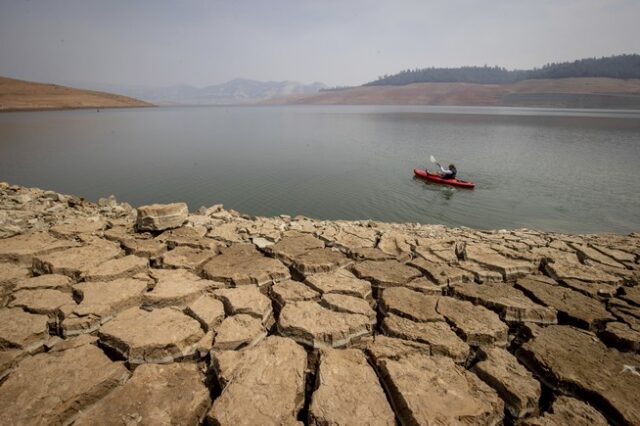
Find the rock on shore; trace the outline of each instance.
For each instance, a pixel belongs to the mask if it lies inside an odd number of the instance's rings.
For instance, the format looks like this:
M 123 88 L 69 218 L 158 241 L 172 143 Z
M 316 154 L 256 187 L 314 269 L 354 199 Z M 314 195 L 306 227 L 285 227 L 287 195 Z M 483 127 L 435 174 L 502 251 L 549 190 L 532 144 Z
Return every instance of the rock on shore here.
M 135 209 L 110 197 L 91 203 L 75 196 L 0 183 L 0 423 L 5 424 L 218 424 L 485 424 L 640 424 L 637 394 L 640 384 L 640 234 L 567 235 L 526 230 L 479 231 L 438 225 L 394 224 L 369 221 L 323 221 L 300 217 L 250 217 L 216 205 L 190 214 L 185 203 L 144 206 Z

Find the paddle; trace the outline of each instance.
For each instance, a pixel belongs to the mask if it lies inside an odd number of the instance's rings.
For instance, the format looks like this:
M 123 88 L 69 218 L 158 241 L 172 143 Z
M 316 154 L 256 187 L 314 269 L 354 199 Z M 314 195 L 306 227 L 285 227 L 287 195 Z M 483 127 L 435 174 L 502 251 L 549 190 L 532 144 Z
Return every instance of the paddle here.
M 437 167 L 441 167 L 439 163 L 437 161 L 433 155 L 430 156 L 430 161 L 435 164 L 439 166 Z

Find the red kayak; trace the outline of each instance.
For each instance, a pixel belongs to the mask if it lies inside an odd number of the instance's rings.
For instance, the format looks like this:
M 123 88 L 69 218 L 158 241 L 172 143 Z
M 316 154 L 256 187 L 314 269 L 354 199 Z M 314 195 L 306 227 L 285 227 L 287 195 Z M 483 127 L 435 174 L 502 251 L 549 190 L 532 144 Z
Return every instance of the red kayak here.
M 472 189 L 475 187 L 475 183 L 470 182 L 457 179 L 444 179 L 436 174 L 432 174 L 425 170 L 414 169 L 414 173 L 417 177 L 436 183 L 450 185 L 465 188 Z

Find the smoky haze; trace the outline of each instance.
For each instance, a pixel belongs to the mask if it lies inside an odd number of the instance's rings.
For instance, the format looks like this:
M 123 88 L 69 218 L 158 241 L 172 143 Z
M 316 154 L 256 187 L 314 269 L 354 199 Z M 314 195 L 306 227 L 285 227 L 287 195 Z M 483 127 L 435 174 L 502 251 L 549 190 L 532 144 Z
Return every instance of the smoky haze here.
M 3 0 L 0 4 L 0 75 L 30 80 L 71 84 L 99 83 L 141 85 L 189 84 L 203 87 L 239 77 L 266 80 L 321 81 L 330 85 L 357 85 L 408 68 L 438 66 L 497 65 L 509 68 L 532 68 L 548 62 L 570 60 L 587 57 L 640 52 L 640 2 L 635 0 L 513 0 L 399 1 L 283 1 L 187 1 Z

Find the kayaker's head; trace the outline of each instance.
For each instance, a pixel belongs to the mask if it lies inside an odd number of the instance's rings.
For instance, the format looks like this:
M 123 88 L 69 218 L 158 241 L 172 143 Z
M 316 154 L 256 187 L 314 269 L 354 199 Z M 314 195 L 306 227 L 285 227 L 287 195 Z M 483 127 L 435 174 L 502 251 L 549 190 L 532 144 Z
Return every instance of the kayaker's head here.
M 456 168 L 454 164 L 450 164 L 449 167 L 450 170 L 456 170 Z

